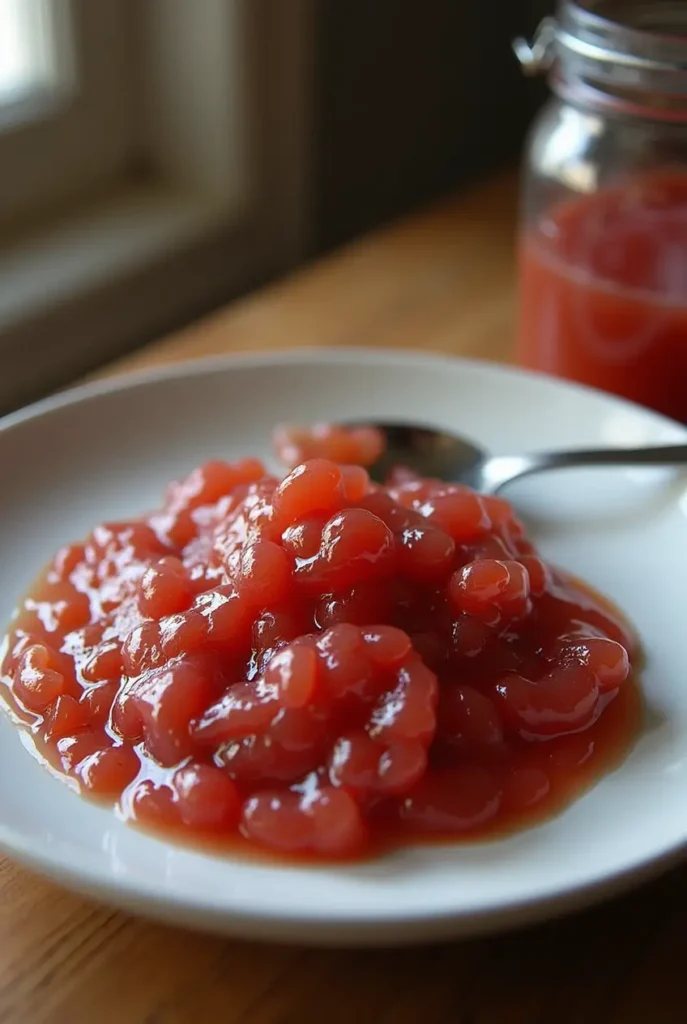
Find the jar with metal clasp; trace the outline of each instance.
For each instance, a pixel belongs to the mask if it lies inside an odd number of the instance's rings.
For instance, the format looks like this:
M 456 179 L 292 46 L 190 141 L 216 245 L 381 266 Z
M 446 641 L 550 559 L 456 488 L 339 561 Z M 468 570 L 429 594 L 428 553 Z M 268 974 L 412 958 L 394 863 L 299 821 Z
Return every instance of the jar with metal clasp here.
M 526 73 L 547 72 L 552 94 L 529 133 L 523 176 L 522 212 L 519 237 L 520 304 L 517 343 L 517 360 L 523 365 L 608 390 L 687 422 L 687 0 L 560 0 L 555 16 L 542 22 L 531 45 L 519 39 L 513 46 Z

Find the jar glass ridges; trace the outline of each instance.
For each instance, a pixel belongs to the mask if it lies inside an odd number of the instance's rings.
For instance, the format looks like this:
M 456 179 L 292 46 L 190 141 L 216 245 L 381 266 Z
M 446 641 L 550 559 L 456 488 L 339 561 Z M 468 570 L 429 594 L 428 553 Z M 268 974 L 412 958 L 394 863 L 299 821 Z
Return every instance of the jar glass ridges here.
M 589 2 L 585 4 L 562 2 L 555 17 L 544 22 L 531 46 L 518 40 L 515 51 L 529 72 L 546 70 L 553 94 L 537 118 L 529 135 L 523 178 L 523 201 L 520 247 L 521 302 L 517 353 L 522 363 L 619 393 L 687 421 L 687 2 Z

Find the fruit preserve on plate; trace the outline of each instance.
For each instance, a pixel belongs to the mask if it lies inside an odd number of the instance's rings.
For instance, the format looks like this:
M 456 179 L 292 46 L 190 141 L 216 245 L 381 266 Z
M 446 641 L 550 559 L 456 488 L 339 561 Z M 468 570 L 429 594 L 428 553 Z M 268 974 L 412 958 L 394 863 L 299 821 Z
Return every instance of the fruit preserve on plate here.
M 611 391 L 687 422 L 687 3 L 596 0 L 579 3 L 562 0 L 556 19 L 546 19 L 532 49 L 520 43 L 517 50 L 528 69 L 547 67 L 554 96 L 540 113 L 530 136 L 524 179 L 524 205 L 520 247 L 520 315 L 518 353 L 520 363 Z
M 276 445 L 290 467 L 283 479 L 275 478 L 256 460 L 206 463 L 169 489 L 160 509 L 139 519 L 98 525 L 84 541 L 63 547 L 16 611 L 2 654 L 2 689 L 9 714 L 33 738 L 36 752 L 84 793 L 112 803 L 124 818 L 180 839 L 324 859 L 353 857 L 427 837 L 457 839 L 495 834 L 530 823 L 561 807 L 623 757 L 638 727 L 639 701 L 631 675 L 637 644 L 620 614 L 585 586 L 540 558 L 506 501 L 396 469 L 384 487 L 372 483 L 364 466 L 382 451 L 376 432 L 324 427 L 279 430 Z

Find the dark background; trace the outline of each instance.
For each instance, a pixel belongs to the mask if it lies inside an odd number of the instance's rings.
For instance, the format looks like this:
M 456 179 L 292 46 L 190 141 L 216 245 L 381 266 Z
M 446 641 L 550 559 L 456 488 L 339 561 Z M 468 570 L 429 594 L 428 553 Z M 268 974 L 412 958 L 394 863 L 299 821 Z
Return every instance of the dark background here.
M 315 85 L 315 223 L 314 252 L 325 250 L 520 156 L 525 130 L 545 92 L 545 83 L 524 78 L 510 46 L 517 34 L 531 35 L 539 20 L 552 6 L 545 0 L 401 0 L 321 0 L 316 4 Z

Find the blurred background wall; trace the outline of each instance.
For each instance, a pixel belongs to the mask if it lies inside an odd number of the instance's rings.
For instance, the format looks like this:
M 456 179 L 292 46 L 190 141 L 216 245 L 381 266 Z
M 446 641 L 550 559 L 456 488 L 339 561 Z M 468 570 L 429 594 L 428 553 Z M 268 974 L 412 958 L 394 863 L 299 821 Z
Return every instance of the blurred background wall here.
M 518 155 L 525 129 L 542 94 L 541 85 L 524 80 L 510 47 L 514 36 L 530 32 L 550 5 L 534 0 L 432 0 L 422 5 L 412 0 L 382 0 L 378 2 L 336 0 L 316 5 L 315 90 L 316 199 L 314 225 L 316 248 L 331 246 L 475 177 Z
M 531 32 L 550 4 L 535 0 L 267 0 L 0 0 L 0 412 L 36 397 L 280 275 L 304 261 L 518 158 L 526 127 L 543 93 L 543 84 L 524 80 L 510 49 L 514 35 Z

